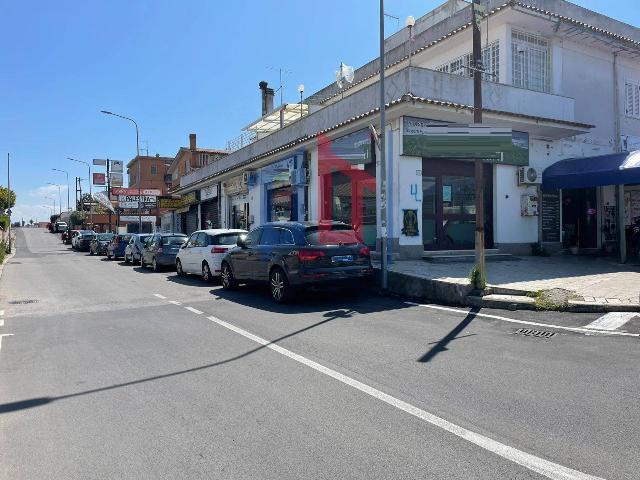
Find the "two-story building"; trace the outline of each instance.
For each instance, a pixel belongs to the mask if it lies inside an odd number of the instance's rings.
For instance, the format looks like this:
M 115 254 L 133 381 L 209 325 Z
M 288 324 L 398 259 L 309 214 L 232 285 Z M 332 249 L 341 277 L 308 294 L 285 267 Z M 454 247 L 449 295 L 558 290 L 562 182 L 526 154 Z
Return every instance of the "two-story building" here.
M 614 248 L 619 242 L 619 225 L 640 217 L 640 178 L 627 154 L 608 155 L 639 148 L 640 124 L 640 29 L 562 0 L 488 1 L 481 21 L 483 72 L 483 127 L 473 125 L 473 91 L 471 7 L 467 1 L 451 0 L 416 21 L 411 39 L 405 28 L 385 40 L 386 163 L 387 167 L 387 234 L 392 252 L 407 258 L 418 258 L 433 250 L 465 250 L 473 247 L 475 227 L 475 176 L 472 158 L 484 158 L 486 245 L 507 253 L 529 254 L 531 243 L 542 242 L 550 249 L 577 247 L 584 249 Z M 379 151 L 372 131 L 379 131 L 379 60 L 375 59 L 355 70 L 353 83 L 332 84 L 306 98 L 303 103 L 268 108 L 268 88 L 261 84 L 263 115 L 245 129 L 256 133 L 254 142 L 209 165 L 182 176 L 177 191 L 186 192 L 219 186 L 220 227 L 256 226 L 267 221 L 287 219 L 338 219 L 354 224 L 366 242 L 376 249 L 382 232 Z M 593 163 L 626 172 L 611 183 L 575 181 L 581 167 Z M 549 188 L 541 189 L 542 173 L 552 165 L 569 158 L 568 175 L 549 175 Z

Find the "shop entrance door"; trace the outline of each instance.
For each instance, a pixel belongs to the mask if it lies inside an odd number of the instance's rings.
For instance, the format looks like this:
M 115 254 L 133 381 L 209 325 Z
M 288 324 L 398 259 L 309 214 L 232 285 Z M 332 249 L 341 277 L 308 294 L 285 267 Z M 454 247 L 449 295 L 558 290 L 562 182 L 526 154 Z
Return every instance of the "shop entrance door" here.
M 423 163 L 422 197 L 423 241 L 425 250 L 454 250 L 473 249 L 475 245 L 475 174 L 473 162 L 456 160 L 424 158 Z M 485 200 L 485 247 L 492 248 L 492 224 L 492 164 L 484 164 Z
M 582 189 L 562 189 L 562 201 L 563 245 L 566 248 L 576 247 L 583 248 L 597 248 L 598 244 L 597 211 L 597 197 L 596 188 L 586 188 Z

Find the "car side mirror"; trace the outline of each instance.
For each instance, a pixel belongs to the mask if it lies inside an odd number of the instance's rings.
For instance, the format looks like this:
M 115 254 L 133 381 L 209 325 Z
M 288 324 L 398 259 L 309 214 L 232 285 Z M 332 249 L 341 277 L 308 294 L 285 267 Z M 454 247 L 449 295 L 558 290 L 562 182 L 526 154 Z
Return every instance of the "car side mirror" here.
M 239 235 L 236 242 L 237 246 L 244 249 L 247 248 L 246 241 L 245 243 L 246 237 L 246 235 Z

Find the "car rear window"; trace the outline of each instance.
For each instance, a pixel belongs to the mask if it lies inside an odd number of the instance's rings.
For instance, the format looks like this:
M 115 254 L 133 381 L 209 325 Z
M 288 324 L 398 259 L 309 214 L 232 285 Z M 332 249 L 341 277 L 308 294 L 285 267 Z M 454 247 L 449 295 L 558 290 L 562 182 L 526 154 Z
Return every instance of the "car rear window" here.
M 123 241 L 128 242 L 130 240 L 131 236 L 129 235 L 118 235 L 118 240 L 122 242 Z
M 353 229 L 346 225 L 332 225 L 322 226 L 307 227 L 305 231 L 305 236 L 306 240 L 309 245 L 344 245 L 361 243 L 361 240 Z
M 238 237 L 241 233 L 230 233 L 226 234 L 210 235 L 209 238 L 209 245 L 236 245 Z
M 187 240 L 187 237 L 179 236 L 164 236 L 166 237 L 162 237 L 162 245 L 168 246 L 175 245 L 180 245 L 184 244 Z
M 99 238 L 97 239 L 103 241 L 110 240 L 114 237 L 113 236 L 112 234 L 100 234 L 97 237 Z

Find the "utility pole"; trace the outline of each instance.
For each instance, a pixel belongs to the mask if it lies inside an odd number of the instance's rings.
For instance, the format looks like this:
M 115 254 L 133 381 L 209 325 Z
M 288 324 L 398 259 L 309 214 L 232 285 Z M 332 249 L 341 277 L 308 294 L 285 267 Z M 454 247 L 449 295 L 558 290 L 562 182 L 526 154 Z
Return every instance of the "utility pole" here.
M 385 154 L 385 122 L 385 99 L 384 68 L 385 60 L 384 37 L 384 0 L 380 0 L 379 5 L 379 28 L 380 58 L 379 62 L 380 74 L 380 130 L 379 134 L 380 172 L 381 179 L 380 184 L 380 211 L 381 239 L 380 243 L 381 251 L 381 287 L 382 291 L 386 291 L 388 287 L 388 263 L 387 252 L 388 248 L 387 241 L 387 170 Z
M 9 234 L 7 254 L 12 252 L 12 243 L 11 220 L 11 205 L 10 198 L 11 200 L 10 177 L 10 153 L 7 153 L 7 183 L 9 202 L 8 214 L 9 218 L 8 234 Z
M 110 161 L 108 158 L 106 161 L 106 168 L 107 190 L 107 194 L 109 201 L 110 203 L 111 201 L 111 188 L 110 175 L 110 171 L 109 167 Z M 112 214 L 111 209 L 108 210 L 109 226 L 109 232 L 112 232 Z
M 479 158 L 475 158 L 475 193 L 476 215 L 475 254 L 475 262 L 477 277 L 481 285 L 476 285 L 484 287 L 486 277 L 485 272 L 485 243 L 484 220 L 484 188 L 483 161 Z M 474 0 L 471 6 L 472 16 L 473 69 L 474 91 L 474 124 L 482 124 L 482 65 L 481 34 L 476 10 L 480 7 L 479 0 Z

